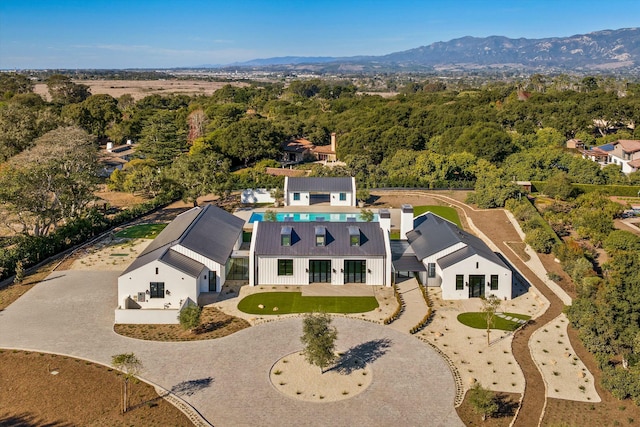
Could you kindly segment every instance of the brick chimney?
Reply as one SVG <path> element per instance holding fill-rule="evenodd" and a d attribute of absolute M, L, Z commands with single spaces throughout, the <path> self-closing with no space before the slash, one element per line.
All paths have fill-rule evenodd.
<path fill-rule="evenodd" d="M 337 133 L 333 132 L 331 134 L 331 151 L 335 153 L 336 151 L 336 134 Z"/>

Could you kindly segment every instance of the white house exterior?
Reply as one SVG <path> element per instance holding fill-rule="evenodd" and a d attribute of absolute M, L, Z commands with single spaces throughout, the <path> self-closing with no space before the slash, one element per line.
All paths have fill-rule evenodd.
<path fill-rule="evenodd" d="M 441 286 L 443 299 L 464 299 L 487 296 L 492 294 L 502 299 L 512 299 L 512 272 L 496 254 L 480 239 L 460 229 L 454 224 L 432 213 L 428 212 L 414 219 L 415 228 L 406 234 L 412 255 L 421 263 L 424 268 L 415 268 L 426 286 Z M 396 259 L 404 259 L 405 266 L 408 253 L 405 249 L 404 256 Z"/>
<path fill-rule="evenodd" d="M 356 206 L 356 189 L 355 178 L 351 177 L 285 177 L 284 189 L 285 199 L 285 206 L 307 206 L 321 202 L 329 202 L 331 206 Z"/>
<path fill-rule="evenodd" d="M 314 283 L 329 283 L 335 285 L 350 283 L 391 286 L 391 252 L 388 233 L 381 229 L 378 222 L 259 222 L 254 224 L 249 261 L 249 285 L 308 285 Z"/>
<path fill-rule="evenodd" d="M 628 174 L 637 171 L 640 167 L 640 140 L 617 140 L 612 143 L 613 147 L 613 150 L 609 152 L 610 162 L 621 166 L 622 172 Z"/>
<path fill-rule="evenodd" d="M 239 249 L 242 238 L 243 220 L 217 207 L 209 205 L 204 207 L 196 207 L 180 215 L 166 227 L 118 278 L 118 307 L 115 313 L 115 323 L 178 323 L 178 312 L 185 304 L 197 302 L 201 292 L 219 292 L 226 279 L 226 264 L 233 251 Z"/>

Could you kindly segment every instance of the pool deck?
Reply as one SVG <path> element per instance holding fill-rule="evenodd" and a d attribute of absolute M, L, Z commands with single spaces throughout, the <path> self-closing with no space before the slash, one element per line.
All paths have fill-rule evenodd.
<path fill-rule="evenodd" d="M 272 210 L 278 213 L 284 212 L 303 213 L 315 213 L 319 212 L 328 213 L 355 213 L 359 214 L 362 209 L 357 207 L 337 206 L 331 206 L 327 203 L 319 203 L 308 206 L 282 206 L 277 208 L 273 207 L 248 208 L 241 208 L 235 211 L 233 215 L 240 217 L 245 221 L 244 230 L 250 232 L 253 228 L 253 223 L 248 223 L 253 212 L 262 213 L 268 210 Z M 386 208 L 391 212 L 391 229 L 400 229 L 400 221 L 401 209 Z M 372 210 L 374 214 L 378 214 L 379 208 L 374 208 L 367 206 L 366 209 Z"/>

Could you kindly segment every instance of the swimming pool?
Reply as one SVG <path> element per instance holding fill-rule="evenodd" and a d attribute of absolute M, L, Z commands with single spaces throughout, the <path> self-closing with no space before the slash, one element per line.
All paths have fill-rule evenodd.
<path fill-rule="evenodd" d="M 276 215 L 276 221 L 280 222 L 287 221 L 300 222 L 319 221 L 336 222 L 359 221 L 363 221 L 360 213 L 325 213 L 311 212 L 307 213 L 285 212 L 278 212 Z M 264 213 L 253 212 L 249 220 L 249 223 L 253 223 L 257 221 L 263 221 Z M 374 214 L 374 218 L 373 221 L 377 222 L 379 217 L 378 214 Z"/>

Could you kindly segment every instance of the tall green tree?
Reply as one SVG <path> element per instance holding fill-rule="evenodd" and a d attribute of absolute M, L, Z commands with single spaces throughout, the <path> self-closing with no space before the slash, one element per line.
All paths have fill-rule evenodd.
<path fill-rule="evenodd" d="M 287 138 L 280 130 L 269 121 L 264 119 L 252 118 L 238 121 L 225 128 L 221 128 L 211 134 L 210 139 L 212 143 L 221 153 L 239 161 L 246 167 L 252 162 L 265 158 L 277 158 L 280 152 L 280 144 Z"/>
<path fill-rule="evenodd" d="M 209 151 L 195 154 L 185 154 L 176 159 L 168 172 L 169 177 L 174 182 L 177 189 L 181 192 L 183 201 L 188 202 L 197 203 L 197 198 L 204 195 L 217 192 L 229 180 L 230 161 L 217 153 Z"/>
<path fill-rule="evenodd" d="M 325 373 L 324 369 L 332 363 L 335 359 L 335 343 L 337 339 L 337 330 L 331 326 L 332 319 L 327 313 L 312 313 L 305 315 L 303 322 L 303 334 L 300 339 L 305 346 L 303 352 L 308 363 L 321 367 L 321 373 Z"/>
<path fill-rule="evenodd" d="M 65 105 L 75 103 L 80 103 L 89 97 L 91 93 L 87 85 L 79 84 L 74 83 L 70 77 L 59 74 L 55 74 L 47 78 L 46 82 L 51 99 L 53 103 Z"/>
<path fill-rule="evenodd" d="M 34 85 L 32 81 L 26 76 L 22 74 L 10 72 L 6 72 L 0 73 L 0 99 L 9 99 L 18 94 L 32 93 Z"/>
<path fill-rule="evenodd" d="M 140 139 L 136 152 L 148 159 L 155 160 L 160 167 L 168 165 L 182 154 L 188 150 L 186 135 L 186 128 L 174 111 L 164 110 L 157 110 L 154 114 L 147 119 L 142 130 Z"/>
<path fill-rule="evenodd" d="M 48 233 L 51 226 L 61 221 L 65 222 L 78 217 L 84 213 L 89 203 L 93 200 L 98 178 L 97 150 L 92 137 L 79 128 L 67 127 L 53 130 L 37 139 L 33 148 L 13 157 L 7 166 L 0 171 L 0 201 L 4 203 L 9 212 L 23 227 L 22 232 L 43 235 Z"/>

